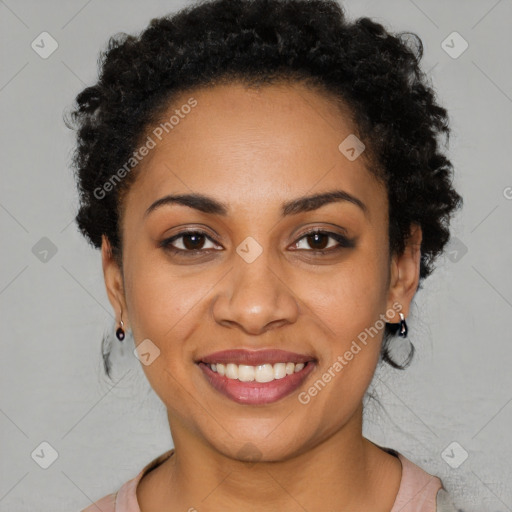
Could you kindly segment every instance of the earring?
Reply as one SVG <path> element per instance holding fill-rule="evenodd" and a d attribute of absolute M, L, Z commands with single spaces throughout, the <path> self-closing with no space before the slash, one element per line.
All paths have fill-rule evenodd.
<path fill-rule="evenodd" d="M 400 324 L 398 336 L 405 338 L 407 337 L 408 329 L 403 313 L 400 312 L 399 314 L 400 318 Z"/>
<path fill-rule="evenodd" d="M 120 320 L 120 326 L 116 331 L 116 335 L 117 339 L 121 342 L 124 340 L 125 336 L 125 332 L 123 328 L 124 324 L 122 320 Z"/>

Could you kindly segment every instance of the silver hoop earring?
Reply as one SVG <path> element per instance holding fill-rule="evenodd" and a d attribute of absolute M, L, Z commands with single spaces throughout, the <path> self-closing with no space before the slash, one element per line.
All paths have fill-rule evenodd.
<path fill-rule="evenodd" d="M 408 329 L 403 313 L 400 312 L 399 314 L 400 318 L 400 326 L 398 334 L 401 337 L 405 338 L 407 337 Z"/>

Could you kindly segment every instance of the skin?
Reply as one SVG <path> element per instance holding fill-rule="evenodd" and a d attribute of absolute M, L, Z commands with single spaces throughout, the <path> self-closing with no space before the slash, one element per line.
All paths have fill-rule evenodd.
<path fill-rule="evenodd" d="M 148 338 L 161 352 L 150 365 L 141 365 L 150 383 L 166 407 L 176 453 L 141 480 L 136 493 L 142 512 L 199 510 L 203 511 L 278 510 L 285 511 L 391 511 L 400 484 L 401 466 L 399 460 L 362 437 L 362 401 L 378 362 L 383 329 L 306 406 L 297 400 L 297 393 L 308 389 L 350 346 L 352 341 L 397 302 L 406 317 L 419 280 L 421 229 L 414 225 L 404 254 L 389 257 L 387 192 L 368 170 L 363 156 L 350 162 L 337 148 L 350 133 L 357 133 L 347 117 L 326 95 L 297 83 L 274 84 L 257 90 L 233 83 L 189 91 L 171 104 L 165 120 L 193 95 L 199 104 L 155 146 L 139 166 L 137 179 L 126 195 L 121 223 L 123 242 L 123 269 L 114 262 L 107 238 L 103 238 L 102 259 L 107 294 L 118 319 L 132 330 L 136 345 Z M 264 349 L 277 348 L 315 356 L 318 365 L 298 390 L 275 403 L 255 406 L 235 403 L 212 388 L 194 361 L 200 356 L 230 348 Z M 367 206 L 367 213 L 349 201 L 331 202 L 317 210 L 281 217 L 281 204 L 302 196 L 342 189 L 359 198 Z M 204 193 L 227 204 L 227 216 L 211 215 L 180 204 L 165 205 L 144 217 L 144 212 L 153 202 L 167 194 Z M 158 246 L 161 241 L 185 229 L 200 229 L 213 239 L 204 238 L 199 256 L 175 255 Z M 336 239 L 308 240 L 303 234 L 313 228 L 348 235 L 356 244 L 324 255 L 313 253 L 314 249 L 339 247 Z M 259 243 L 263 253 L 249 264 L 235 250 L 249 235 Z M 247 462 L 239 452 L 249 442 L 261 453 L 257 463 Z M 186 237 L 173 241 L 174 246 L 183 250 L 192 246 Z M 399 322 L 398 312 L 387 321 Z"/>

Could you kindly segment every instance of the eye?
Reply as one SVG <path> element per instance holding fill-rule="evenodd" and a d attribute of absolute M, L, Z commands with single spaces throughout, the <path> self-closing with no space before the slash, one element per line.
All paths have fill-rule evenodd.
<path fill-rule="evenodd" d="M 308 245 L 314 249 L 307 252 L 323 254 L 336 252 L 344 248 L 350 248 L 355 247 L 354 240 L 348 238 L 341 234 L 332 232 L 319 230 L 318 229 L 307 232 L 295 243 L 295 249 L 304 250 L 299 246 L 303 240 Z M 328 246 L 328 239 L 334 240 L 336 242 Z"/>
<path fill-rule="evenodd" d="M 195 253 L 200 252 L 204 249 L 205 241 L 210 241 L 214 245 L 214 240 L 205 233 L 204 231 L 183 231 L 169 238 L 162 241 L 159 246 L 174 253 Z M 180 247 L 176 247 L 173 242 L 182 239 L 179 243 Z M 215 247 L 206 248 L 209 249 L 215 249 Z"/>
<path fill-rule="evenodd" d="M 355 243 L 353 239 L 349 239 L 343 235 L 333 232 L 315 229 L 306 233 L 294 243 L 294 250 L 301 250 L 316 254 L 328 254 L 336 252 L 345 248 L 355 247 Z M 218 250 L 214 240 L 204 232 L 199 230 L 183 231 L 159 243 L 160 247 L 175 254 L 180 254 L 189 256 L 193 256 L 209 250 Z M 300 247 L 301 244 L 308 244 L 312 249 Z M 208 240 L 213 245 L 210 247 L 204 247 Z M 335 242 L 329 245 L 329 239 Z M 175 244 L 176 240 L 180 243 Z"/>

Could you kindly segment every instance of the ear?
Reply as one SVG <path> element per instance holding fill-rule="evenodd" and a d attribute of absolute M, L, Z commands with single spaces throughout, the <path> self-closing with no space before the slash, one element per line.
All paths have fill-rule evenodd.
<path fill-rule="evenodd" d="M 393 303 L 399 303 L 402 307 L 401 311 L 407 318 L 409 311 L 411 302 L 418 288 L 420 271 L 421 251 L 422 231 L 420 226 L 416 224 L 412 224 L 403 254 L 399 255 L 395 254 L 392 257 L 390 272 L 390 281 L 388 295 L 388 308 L 392 308 Z M 398 319 L 389 319 L 390 322 L 398 322 Z"/>
<path fill-rule="evenodd" d="M 115 312 L 117 324 L 122 320 L 126 331 L 128 327 L 128 316 L 125 298 L 122 272 L 113 255 L 110 243 L 106 236 L 102 234 L 102 245 L 101 247 L 103 272 L 106 289 L 109 300 Z"/>

